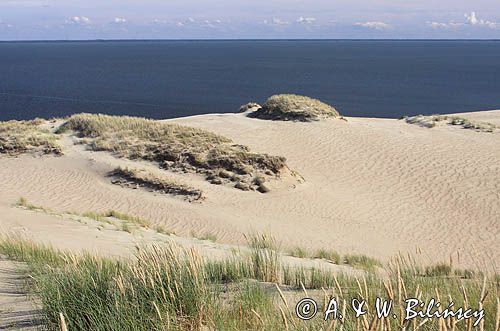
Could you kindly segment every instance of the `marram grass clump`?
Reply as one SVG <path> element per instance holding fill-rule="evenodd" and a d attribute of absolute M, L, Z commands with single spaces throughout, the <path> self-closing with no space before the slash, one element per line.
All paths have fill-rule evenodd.
<path fill-rule="evenodd" d="M 291 94 L 280 94 L 271 96 L 262 106 L 261 108 L 249 114 L 248 116 L 263 119 L 289 121 L 300 121 L 305 122 L 323 119 L 325 118 L 338 117 L 339 115 L 335 108 L 318 100 L 309 97 Z"/>
<path fill-rule="evenodd" d="M 255 177 L 279 176 L 282 171 L 287 168 L 284 157 L 251 152 L 249 148 L 235 143 L 230 139 L 205 130 L 137 117 L 88 114 L 72 115 L 57 131 L 62 133 L 68 130 L 72 130 L 78 133 L 93 150 L 102 151 L 109 151 L 120 157 L 158 162 L 162 168 L 178 172 L 188 172 L 204 174 L 211 183 L 218 184 L 230 182 L 247 184 L 250 189 L 257 190 L 259 186 L 252 183 Z M 218 175 L 222 172 L 226 172 L 228 181 Z"/>
<path fill-rule="evenodd" d="M 494 132 L 499 129 L 496 125 L 488 122 L 473 121 L 463 117 L 451 115 L 441 115 L 437 114 L 428 116 L 420 115 L 408 117 L 404 117 L 406 123 L 413 124 L 428 128 L 433 128 L 439 125 L 443 124 L 462 127 L 462 128 L 472 130 L 479 132 L 486 132 L 490 133 Z"/>
<path fill-rule="evenodd" d="M 354 276 L 301 267 L 284 266 L 278 276 L 274 258 L 262 258 L 268 250 L 276 249 L 276 243 L 268 237 L 257 237 L 250 241 L 253 250 L 250 258 L 238 254 L 221 261 L 207 260 L 192 249 L 185 249 L 170 243 L 138 248 L 133 259 L 122 261 L 93 256 L 88 254 L 76 255 L 57 251 L 49 247 L 18 239 L 0 237 L 0 253 L 11 259 L 26 262 L 33 294 L 38 297 L 44 322 L 49 330 L 123 330 L 306 330 L 359 331 L 363 330 L 382 331 L 390 330 L 423 331 L 498 331 L 500 324 L 500 305 L 498 276 L 476 277 L 465 279 L 448 275 L 422 276 L 413 262 L 399 257 L 386 267 L 383 275 L 368 273 Z M 453 300 L 455 310 L 462 307 L 478 310 L 484 309 L 484 316 L 475 328 L 473 324 L 479 319 L 437 318 L 419 318 L 404 320 L 405 301 L 410 297 L 428 303 L 432 298 L 442 303 L 443 310 Z M 318 316 L 308 321 L 300 321 L 295 313 L 295 305 L 303 297 L 314 298 L 318 304 Z M 332 297 L 338 301 L 338 309 L 346 319 L 323 321 L 323 313 Z M 378 320 L 374 309 L 376 297 L 393 302 L 392 314 Z M 355 319 L 351 304 L 353 299 L 366 300 L 366 314 Z"/>
<path fill-rule="evenodd" d="M 5 122 L 0 122 L 0 154 L 17 155 L 28 153 L 35 153 L 61 155 L 63 150 L 56 140 L 59 138 L 48 129 L 42 127 L 44 120 L 38 119 L 34 120 L 24 121 L 18 121 L 14 120 Z"/>
<path fill-rule="evenodd" d="M 204 200 L 204 196 L 202 191 L 185 184 L 180 183 L 173 179 L 165 177 L 161 177 L 146 170 L 118 167 L 108 174 L 113 177 L 112 183 L 123 187 L 144 188 L 156 192 L 184 197 L 187 201 L 191 202 Z"/>

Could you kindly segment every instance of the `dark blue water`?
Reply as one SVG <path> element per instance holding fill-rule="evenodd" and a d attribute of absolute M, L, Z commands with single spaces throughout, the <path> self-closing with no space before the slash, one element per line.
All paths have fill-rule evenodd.
<path fill-rule="evenodd" d="M 137 115 L 155 118 L 167 118 L 206 113 L 236 111 L 240 105 L 249 101 L 263 102 L 270 95 L 284 92 L 302 94 L 318 98 L 333 105 L 343 114 L 351 116 L 395 117 L 405 115 L 459 112 L 500 108 L 500 42 L 490 41 L 116 41 L 112 42 L 30 42 L 0 43 L 0 120 L 61 116 L 81 112 Z"/>

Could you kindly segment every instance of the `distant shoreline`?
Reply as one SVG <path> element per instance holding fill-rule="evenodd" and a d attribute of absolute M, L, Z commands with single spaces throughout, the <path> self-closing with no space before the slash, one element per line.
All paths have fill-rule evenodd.
<path fill-rule="evenodd" d="M 170 42 L 198 41 L 209 42 L 229 41 L 234 42 L 240 41 L 245 42 L 252 41 L 261 42 L 292 41 L 303 42 L 326 41 L 343 42 L 347 41 L 374 42 L 452 42 L 460 41 L 464 42 L 500 42 L 500 39 L 464 39 L 460 38 L 456 39 L 422 39 L 418 38 L 412 39 L 413 38 L 393 39 L 374 39 L 366 38 L 368 39 L 332 38 L 334 39 L 326 38 L 300 39 L 287 38 L 283 39 L 279 38 L 278 39 L 274 38 L 256 39 L 252 38 L 244 39 L 223 38 L 209 39 L 202 38 L 186 39 L 138 39 L 131 38 L 127 39 L 67 39 L 69 40 L 61 39 L 37 39 L 29 40 L 31 39 L 15 40 L 0 40 L 0 43 L 29 43 L 62 42 L 127 42 L 131 41 L 136 42 L 157 42 L 161 41 Z"/>

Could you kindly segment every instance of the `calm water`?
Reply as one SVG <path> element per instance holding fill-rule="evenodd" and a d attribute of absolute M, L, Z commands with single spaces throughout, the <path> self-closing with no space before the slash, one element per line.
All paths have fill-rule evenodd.
<path fill-rule="evenodd" d="M 351 116 L 398 117 L 402 115 L 458 112 L 500 108 L 500 42 L 480 41 L 122 41 L 118 42 L 44 42 L 0 43 L 0 120 L 60 116 L 81 112 L 99 112 L 113 114 L 127 114 L 158 118 L 167 118 L 206 113 L 236 111 L 240 105 L 249 101 L 263 102 L 271 94 L 286 92 L 302 94 L 318 98 L 335 106 L 341 113 Z"/>

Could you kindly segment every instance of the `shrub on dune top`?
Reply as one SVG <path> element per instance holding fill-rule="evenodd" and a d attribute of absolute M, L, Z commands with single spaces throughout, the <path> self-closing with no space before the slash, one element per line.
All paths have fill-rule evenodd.
<path fill-rule="evenodd" d="M 338 117 L 339 115 L 335 108 L 318 100 L 309 97 L 291 94 L 280 94 L 272 96 L 261 106 L 263 107 L 248 115 L 251 117 L 274 120 L 293 121 L 312 121 L 332 117 Z"/>

